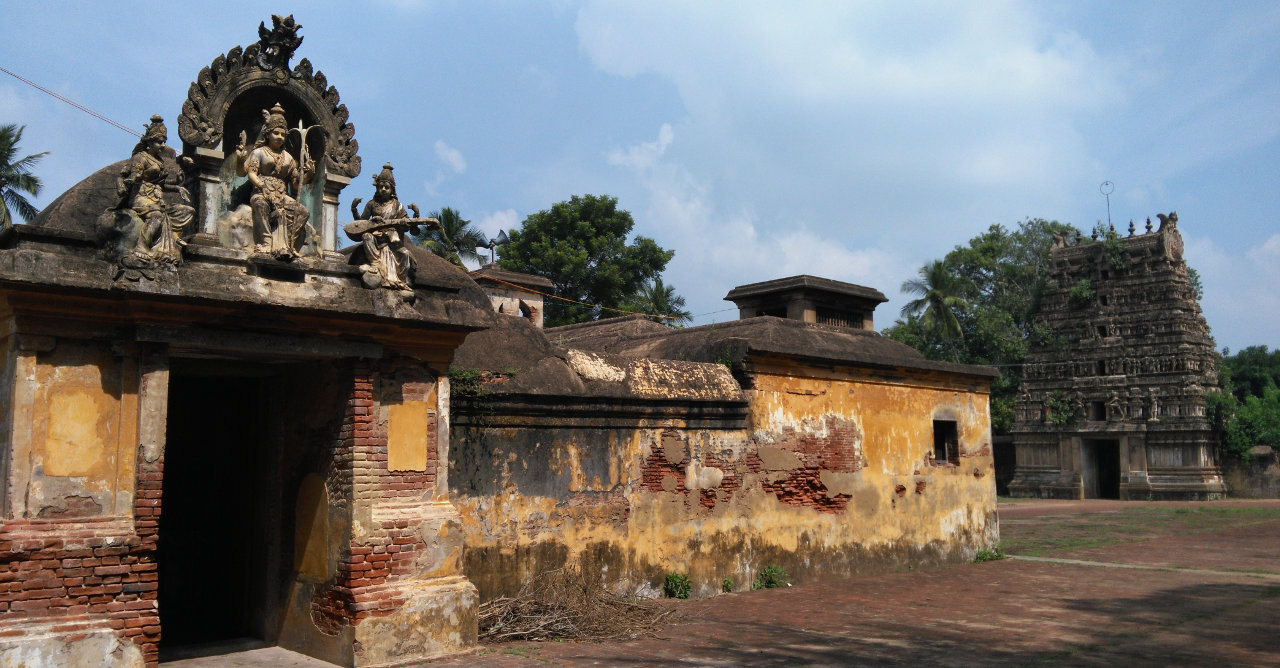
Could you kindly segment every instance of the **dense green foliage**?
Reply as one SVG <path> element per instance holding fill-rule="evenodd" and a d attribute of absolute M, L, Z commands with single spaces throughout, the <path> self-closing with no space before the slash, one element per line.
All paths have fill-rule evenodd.
<path fill-rule="evenodd" d="M 624 306 L 624 310 L 650 315 L 649 319 L 672 326 L 684 325 L 692 319 L 692 315 L 685 307 L 685 299 L 675 293 L 674 287 L 664 283 L 661 277 L 656 277 L 642 285 L 638 291 Z"/>
<path fill-rule="evenodd" d="M 952 300 L 936 299 L 932 303 L 947 305 L 959 326 L 960 335 L 948 335 L 947 328 L 938 324 L 947 317 L 940 308 L 932 321 L 926 319 L 928 305 L 920 311 L 904 309 L 903 318 L 884 331 L 885 335 L 919 350 L 930 359 L 997 366 L 1002 375 L 993 382 L 991 407 L 993 426 L 998 433 L 1007 433 L 1012 426 L 1013 404 L 1021 379 L 1021 365 L 1032 337 L 1042 341 L 1048 334 L 1035 327 L 1033 320 L 1047 279 L 1049 250 L 1052 246 L 1054 233 L 1076 235 L 1075 228 L 1052 221 L 1034 219 L 1022 222 L 1012 231 L 998 224 L 948 253 L 943 260 L 931 263 L 922 268 L 919 283 L 939 289 L 940 296 L 958 297 Z"/>
<path fill-rule="evenodd" d="M 789 580 L 789 576 L 780 566 L 774 565 L 770 565 L 762 569 L 751 585 L 752 590 L 790 586 Z"/>
<path fill-rule="evenodd" d="M 689 598 L 691 591 L 691 581 L 688 574 L 673 572 L 666 574 L 663 586 L 664 595 L 670 598 L 685 599 Z"/>
<path fill-rule="evenodd" d="M 488 242 L 483 233 L 472 227 L 470 221 L 463 219 L 457 211 L 448 206 L 428 215 L 440 220 L 440 229 L 427 230 L 415 240 L 420 246 L 460 267 L 465 267 L 464 260 L 480 261 L 481 257 L 477 252 L 477 247 L 486 246 Z"/>
<path fill-rule="evenodd" d="M 38 196 L 41 187 L 40 179 L 31 173 L 31 168 L 48 153 L 38 153 L 15 159 L 18 153 L 18 146 L 25 128 L 14 124 L 0 126 L 0 226 L 7 227 L 13 224 L 13 214 L 27 222 L 36 216 L 38 211 L 26 198 L 22 193 Z"/>
<path fill-rule="evenodd" d="M 965 287 L 961 279 L 956 275 L 941 261 L 935 261 L 920 268 L 918 278 L 905 281 L 900 288 L 903 292 L 919 296 L 902 307 L 901 314 L 903 318 L 918 317 L 925 333 L 939 340 L 948 342 L 963 335 L 962 327 L 956 315 L 957 311 L 970 308 L 970 304 L 961 296 Z"/>
<path fill-rule="evenodd" d="M 1234 355 L 1224 348 L 1220 371 L 1224 379 L 1224 386 L 1229 386 L 1235 397 L 1242 402 L 1249 397 L 1262 397 L 1268 389 L 1280 388 L 1280 349 L 1269 351 L 1267 345 L 1247 347 Z"/>
<path fill-rule="evenodd" d="M 581 303 L 548 300 L 545 305 L 545 324 L 549 327 L 587 321 L 614 314 L 599 307 L 623 309 L 637 297 L 645 283 L 658 278 L 675 252 L 660 248 L 652 239 L 639 236 L 627 244 L 634 222 L 629 212 L 617 209 L 617 199 L 609 196 L 579 195 L 527 217 L 519 230 L 509 231 L 510 243 L 500 248 L 499 267 L 508 270 L 544 276 L 553 283 L 555 295 Z"/>
<path fill-rule="evenodd" d="M 1221 384 L 1225 391 L 1210 392 L 1207 398 L 1210 418 L 1222 441 L 1225 452 L 1241 458 L 1247 458 L 1251 448 L 1257 445 L 1280 447 L 1280 350 L 1268 351 L 1267 346 L 1250 346 L 1233 356 L 1225 349 L 1220 364 Z"/>

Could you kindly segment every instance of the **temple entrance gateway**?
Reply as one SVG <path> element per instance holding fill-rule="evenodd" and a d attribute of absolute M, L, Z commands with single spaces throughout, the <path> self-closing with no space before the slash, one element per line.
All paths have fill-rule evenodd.
<path fill-rule="evenodd" d="M 1084 490 L 1084 498 L 1119 499 L 1120 470 L 1119 441 L 1115 439 L 1084 439 L 1081 446 L 1082 481 Z"/>

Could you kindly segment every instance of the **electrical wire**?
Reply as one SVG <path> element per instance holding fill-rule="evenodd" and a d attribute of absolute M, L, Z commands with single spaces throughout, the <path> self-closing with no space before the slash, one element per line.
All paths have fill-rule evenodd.
<path fill-rule="evenodd" d="M 0 71 L 10 75 L 22 82 L 58 100 L 66 103 L 88 114 L 136 137 L 141 137 L 142 133 L 134 130 L 66 97 L 59 94 L 17 74 L 1 66 Z"/>

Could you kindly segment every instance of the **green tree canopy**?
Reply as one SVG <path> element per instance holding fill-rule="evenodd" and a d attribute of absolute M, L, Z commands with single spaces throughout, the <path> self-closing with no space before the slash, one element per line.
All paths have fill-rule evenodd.
<path fill-rule="evenodd" d="M 651 315 L 650 320 L 673 326 L 681 326 L 692 320 L 692 315 L 685 307 L 685 299 L 676 294 L 673 286 L 665 284 L 660 276 L 646 281 L 628 304 L 626 310 Z"/>
<path fill-rule="evenodd" d="M 428 215 L 440 220 L 440 229 L 426 231 L 415 240 L 420 246 L 460 267 L 466 268 L 463 260 L 482 261 L 475 248 L 488 245 L 488 241 L 482 232 L 472 227 L 470 221 L 463 219 L 457 211 L 447 206 Z"/>
<path fill-rule="evenodd" d="M 552 281 L 557 296 L 583 303 L 570 303 L 549 299 L 544 310 L 547 327 L 598 319 L 608 313 L 598 307 L 624 308 L 638 293 L 645 282 L 659 277 L 674 253 L 658 246 L 651 238 L 637 237 L 628 245 L 627 238 L 635 224 L 630 213 L 617 208 L 617 199 L 609 196 L 582 195 L 573 197 L 527 217 L 519 230 L 509 231 L 510 243 L 500 247 L 499 266 L 504 269 L 543 276 Z"/>
<path fill-rule="evenodd" d="M 956 311 L 971 307 L 963 297 L 964 287 L 959 277 L 942 261 L 933 261 L 920 269 L 918 278 L 907 280 L 901 286 L 902 291 L 919 297 L 905 304 L 901 311 L 903 317 L 918 316 L 921 324 L 927 332 L 943 342 L 964 336 Z"/>
<path fill-rule="evenodd" d="M 1280 349 L 1270 352 L 1266 345 L 1248 346 L 1231 356 L 1228 350 L 1224 350 L 1220 370 L 1224 380 L 1223 385 L 1229 388 L 1239 402 L 1244 402 L 1250 397 L 1264 397 L 1266 390 L 1280 388 Z"/>
<path fill-rule="evenodd" d="M 33 219 L 39 212 L 22 193 L 37 196 L 41 188 L 40 179 L 31 173 L 31 169 L 47 152 L 28 155 L 17 160 L 18 146 L 25 128 L 14 124 L 0 126 L 0 226 L 7 227 L 13 224 L 13 213 L 25 221 Z"/>
<path fill-rule="evenodd" d="M 912 346 L 931 359 L 997 366 L 1002 373 L 992 386 L 992 418 L 995 431 L 1006 434 L 1012 425 L 1013 404 L 1021 379 L 1021 366 L 1032 338 L 1046 334 L 1036 330 L 1033 317 L 1038 310 L 1040 296 L 1047 280 L 1049 254 L 1055 233 L 1076 235 L 1075 228 L 1053 221 L 1032 219 L 1021 222 L 1014 231 L 996 223 L 964 246 L 957 246 L 942 259 L 922 267 L 920 278 L 903 285 L 903 291 L 912 291 L 908 284 L 919 283 L 911 294 L 923 295 L 911 303 L 903 310 L 903 318 L 883 332 L 886 336 Z M 943 289 L 935 297 L 947 294 L 954 298 L 949 308 L 959 329 L 940 327 L 938 318 L 927 320 L 927 292 L 920 292 L 920 288 L 935 285 Z"/>

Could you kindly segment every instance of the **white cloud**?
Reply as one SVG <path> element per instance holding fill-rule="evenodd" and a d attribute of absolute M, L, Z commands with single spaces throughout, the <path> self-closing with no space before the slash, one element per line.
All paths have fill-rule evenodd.
<path fill-rule="evenodd" d="M 653 166 L 674 140 L 674 132 L 670 124 L 664 123 L 659 129 L 657 141 L 651 142 L 646 142 L 623 149 L 616 149 L 610 152 L 606 157 L 608 164 L 618 166 L 630 167 L 636 169 L 644 169 Z"/>
<path fill-rule="evenodd" d="M 473 226 L 482 231 L 489 237 L 496 237 L 499 231 L 511 230 L 519 227 L 521 220 L 515 209 L 507 209 L 485 214 L 472 222 Z"/>
<path fill-rule="evenodd" d="M 1273 234 L 1260 244 L 1238 252 L 1227 249 L 1205 237 L 1185 236 L 1185 260 L 1200 274 L 1204 291 L 1201 307 L 1218 344 L 1228 346 L 1235 350 L 1251 345 L 1274 342 L 1275 332 L 1280 332 L 1280 294 L 1275 288 L 1280 282 L 1280 234 Z"/>
<path fill-rule="evenodd" d="M 442 140 L 437 140 L 434 145 L 435 153 L 438 159 L 443 162 L 455 173 L 460 174 L 466 171 L 467 164 L 465 159 L 460 151 L 451 147 Z"/>

